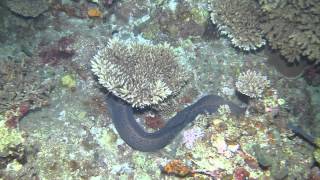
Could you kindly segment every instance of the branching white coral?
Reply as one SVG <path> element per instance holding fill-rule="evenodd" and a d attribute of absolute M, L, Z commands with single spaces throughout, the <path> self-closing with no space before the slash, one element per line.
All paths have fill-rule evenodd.
<path fill-rule="evenodd" d="M 252 98 L 257 98 L 262 97 L 264 91 L 270 86 L 270 82 L 267 78 L 267 77 L 258 72 L 250 70 L 247 70 L 247 71 L 240 74 L 236 83 L 237 90 L 241 93 L 248 96 Z"/>

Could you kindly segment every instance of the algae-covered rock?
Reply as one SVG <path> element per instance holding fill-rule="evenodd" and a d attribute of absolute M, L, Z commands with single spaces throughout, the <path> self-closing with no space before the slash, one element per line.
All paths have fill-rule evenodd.
<path fill-rule="evenodd" d="M 27 0 L 29 1 L 23 0 L 9 0 L 8 2 L 7 0 L 7 5 L 10 10 L 22 16 L 29 17 L 36 17 L 38 16 L 49 8 L 48 1 L 44 0 Z"/>
<path fill-rule="evenodd" d="M 48 10 L 49 6 L 48 1 L 46 0 L 8 0 L 7 3 L 8 8 L 12 11 L 16 13 L 25 17 L 36 17 L 38 16 L 45 11 Z"/>
<path fill-rule="evenodd" d="M 21 133 L 16 129 L 10 129 L 6 127 L 5 122 L 1 116 L 0 119 L 0 156 L 4 157 L 10 155 L 11 149 L 14 149 L 19 145 L 24 142 L 24 140 Z"/>
<path fill-rule="evenodd" d="M 61 79 L 61 82 L 62 86 L 66 87 L 67 88 L 72 89 L 76 87 L 76 81 L 74 76 L 70 74 L 68 74 L 64 75 Z"/>
<path fill-rule="evenodd" d="M 316 162 L 319 163 L 320 163 L 320 149 L 316 149 L 318 150 L 315 150 L 313 154 Z"/>

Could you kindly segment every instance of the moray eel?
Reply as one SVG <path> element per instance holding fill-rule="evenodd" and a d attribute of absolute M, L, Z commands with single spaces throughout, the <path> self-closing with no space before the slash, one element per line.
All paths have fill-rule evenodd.
<path fill-rule="evenodd" d="M 195 103 L 187 107 L 179 112 L 166 123 L 164 127 L 159 130 L 155 132 L 150 133 L 145 131 L 136 121 L 134 117 L 134 113 L 133 109 L 131 105 L 113 95 L 108 95 L 107 99 L 108 109 L 111 115 L 112 120 L 114 125 L 120 136 L 126 143 L 134 149 L 141 151 L 148 152 L 159 150 L 169 144 L 172 140 L 186 125 L 194 120 L 200 114 L 208 113 L 212 113 L 216 112 L 220 105 L 228 104 L 231 110 L 232 114 L 237 115 L 243 114 L 245 112 L 245 108 L 241 108 L 231 102 L 224 100 L 222 97 L 214 95 L 209 95 L 205 96 L 200 99 Z"/>

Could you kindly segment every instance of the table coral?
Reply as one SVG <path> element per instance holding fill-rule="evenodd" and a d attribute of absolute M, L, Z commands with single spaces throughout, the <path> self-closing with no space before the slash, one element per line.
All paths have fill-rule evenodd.
<path fill-rule="evenodd" d="M 211 12 L 211 18 L 212 22 L 218 26 L 220 32 L 228 36 L 234 46 L 246 51 L 255 50 L 261 47 L 265 44 L 265 40 L 262 38 L 263 34 L 259 26 L 259 22 L 258 20 L 260 12 L 258 5 L 254 0 L 248 0 L 244 1 L 240 0 L 209 0 L 209 5 Z"/>
<path fill-rule="evenodd" d="M 273 49 L 277 49 L 289 62 L 299 61 L 301 58 L 306 57 L 312 61 L 319 61 L 320 57 L 320 3 L 316 0 L 300 1 L 291 1 L 287 0 L 279 1 L 274 1 L 260 0 L 256 2 L 253 0 L 239 1 L 241 0 L 231 1 L 232 0 L 224 1 L 220 0 L 216 1 L 209 1 L 209 6 L 211 10 L 211 19 L 214 24 L 218 25 L 219 30 L 230 38 L 233 45 L 243 50 L 254 50 L 265 44 L 264 37 Z"/>
<path fill-rule="evenodd" d="M 286 0 L 280 1 L 273 1 L 259 0 L 260 7 L 264 12 L 264 21 L 261 21 L 261 27 L 269 43 L 273 49 L 278 49 L 282 55 L 286 57 L 289 62 L 299 61 L 302 57 L 306 57 L 310 60 L 315 60 L 319 61 L 320 57 L 320 4 L 318 0 L 313 0 L 301 1 L 303 0 L 293 1 Z"/>
<path fill-rule="evenodd" d="M 114 94 L 130 103 L 135 107 L 142 107 L 157 104 L 167 98 L 168 96 L 176 94 L 180 90 L 187 80 L 187 73 L 184 71 L 179 63 L 179 58 L 175 52 L 174 48 L 167 43 L 155 45 L 139 42 L 126 42 L 115 38 L 110 40 L 107 46 L 99 51 L 94 57 L 91 62 L 92 66 L 92 70 L 98 77 L 100 83 Z"/>

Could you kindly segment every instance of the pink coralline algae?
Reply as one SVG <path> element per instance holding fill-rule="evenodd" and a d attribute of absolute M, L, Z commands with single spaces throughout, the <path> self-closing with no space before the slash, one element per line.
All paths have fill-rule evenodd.
<path fill-rule="evenodd" d="M 242 167 L 239 167 L 235 170 L 234 175 L 235 180 L 244 180 L 249 179 L 250 175 L 250 174 L 246 169 Z"/>
<path fill-rule="evenodd" d="M 192 147 L 193 147 L 196 140 L 204 136 L 204 134 L 203 130 L 200 129 L 202 128 L 194 127 L 196 128 L 192 128 L 184 131 L 183 134 L 183 141 L 182 141 L 185 145 L 187 149 L 192 149 Z"/>
<path fill-rule="evenodd" d="M 16 128 L 21 118 L 22 119 L 30 110 L 30 104 L 26 103 L 28 102 L 23 102 L 18 106 L 10 110 L 5 112 L 5 117 L 6 121 L 5 123 L 7 127 L 12 128 Z"/>

